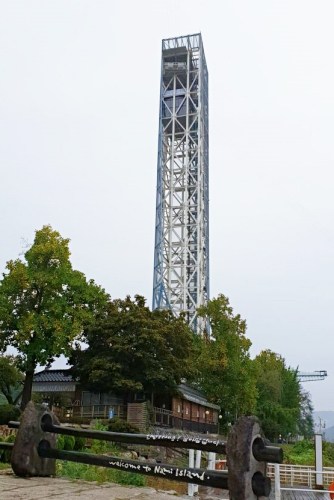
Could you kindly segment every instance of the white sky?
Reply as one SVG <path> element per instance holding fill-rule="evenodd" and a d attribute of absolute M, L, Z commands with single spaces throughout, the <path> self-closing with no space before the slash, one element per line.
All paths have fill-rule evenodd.
<path fill-rule="evenodd" d="M 35 230 L 49 223 L 71 242 L 73 266 L 106 288 L 113 298 L 141 293 L 151 302 L 152 284 L 161 38 L 202 32 L 209 72 L 210 134 L 210 235 L 211 297 L 221 292 L 228 296 L 235 311 L 247 320 L 253 355 L 267 348 L 281 354 L 290 366 L 305 371 L 328 369 L 328 380 L 306 384 L 317 410 L 334 410 L 333 347 L 332 341 L 334 296 L 333 163 L 334 104 L 333 31 L 334 5 L 333 0 L 205 0 L 132 0 L 0 0 L 0 231 L 0 271 L 8 259 L 16 258 L 33 239 Z"/>

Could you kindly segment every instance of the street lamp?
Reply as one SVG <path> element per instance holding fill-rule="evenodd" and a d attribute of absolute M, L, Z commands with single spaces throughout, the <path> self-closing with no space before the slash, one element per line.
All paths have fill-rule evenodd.
<path fill-rule="evenodd" d="M 210 410 L 206 410 L 205 413 L 205 424 L 209 423 L 208 422 L 208 416 L 210 412 L 208 411 Z M 209 432 L 207 428 L 206 429 L 206 433 L 208 434 Z"/>
<path fill-rule="evenodd" d="M 223 416 L 220 414 L 219 413 L 218 420 L 218 434 L 220 434 L 220 429 L 221 423 Z"/>

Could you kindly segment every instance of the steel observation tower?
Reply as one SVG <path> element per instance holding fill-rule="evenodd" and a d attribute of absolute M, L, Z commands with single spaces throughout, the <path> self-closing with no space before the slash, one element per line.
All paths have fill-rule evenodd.
<path fill-rule="evenodd" d="M 153 309 L 169 307 L 177 316 L 181 311 L 185 312 L 188 323 L 196 333 L 201 334 L 206 330 L 206 323 L 198 318 L 195 310 L 209 300 L 209 224 L 208 163 L 209 159 L 208 120 L 208 74 L 201 34 L 195 34 L 162 40 L 162 50 L 157 178 L 155 242 L 153 292 Z"/>

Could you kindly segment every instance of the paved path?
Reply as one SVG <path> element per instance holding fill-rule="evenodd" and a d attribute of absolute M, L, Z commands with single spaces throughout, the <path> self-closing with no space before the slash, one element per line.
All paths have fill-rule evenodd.
<path fill-rule="evenodd" d="M 83 500 L 156 500 L 172 500 L 176 498 L 172 492 L 159 492 L 152 488 L 126 487 L 108 483 L 109 484 L 99 485 L 82 481 L 74 481 L 58 478 L 19 478 L 11 473 L 3 471 L 0 475 L 0 496 L 1 500 L 40 500 L 44 499 L 61 500 L 76 500 L 79 498 Z M 177 499 L 186 499 L 186 496 L 178 496 Z"/>
<path fill-rule="evenodd" d="M 281 499 L 284 500 L 329 500 L 329 494 L 327 493 L 314 492 L 310 490 L 311 491 L 300 491 L 296 490 L 292 491 L 283 491 L 285 490 L 281 491 Z M 274 499 L 274 496 L 271 495 L 269 500 Z"/>
<path fill-rule="evenodd" d="M 5 470 L 0 472 L 0 500 L 41 500 L 45 499 L 60 500 L 78 500 L 76 499 L 88 500 L 172 500 L 176 499 L 181 500 L 189 499 L 189 497 L 182 495 L 177 495 L 172 491 L 158 491 L 153 488 L 141 487 L 122 486 L 110 483 L 100 485 L 82 481 L 75 481 L 59 478 L 27 478 L 25 479 L 17 477 L 10 471 Z M 311 491 L 307 492 L 282 492 L 282 500 L 326 500 L 329 498 L 328 494 L 315 493 Z M 215 490 L 207 488 L 201 488 L 200 496 L 194 497 L 198 500 L 214 500 L 228 498 L 228 492 Z M 274 499 L 273 491 L 270 496 L 270 500 Z"/>

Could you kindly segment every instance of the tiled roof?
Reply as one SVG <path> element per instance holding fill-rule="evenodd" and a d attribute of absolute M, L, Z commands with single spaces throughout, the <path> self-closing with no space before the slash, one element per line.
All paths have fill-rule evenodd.
<path fill-rule="evenodd" d="M 73 383 L 74 381 L 72 375 L 69 374 L 69 369 L 51 369 L 47 370 L 44 370 L 35 374 L 34 373 L 33 383 L 43 382 L 68 382 Z"/>
<path fill-rule="evenodd" d="M 70 369 L 51 369 L 47 370 L 44 370 L 35 374 L 33 379 L 33 383 L 58 383 L 62 382 L 69 383 L 74 383 L 75 381 L 70 373 Z M 213 403 L 208 402 L 204 394 L 198 390 L 183 383 L 178 386 L 178 389 L 183 398 L 189 401 L 211 408 L 218 410 L 221 408 Z"/>
<path fill-rule="evenodd" d="M 180 392 L 184 398 L 185 399 L 191 402 L 193 402 L 213 409 L 220 410 L 219 406 L 212 403 L 208 402 L 204 394 L 202 393 L 198 390 L 183 383 L 178 386 L 179 393 Z"/>

